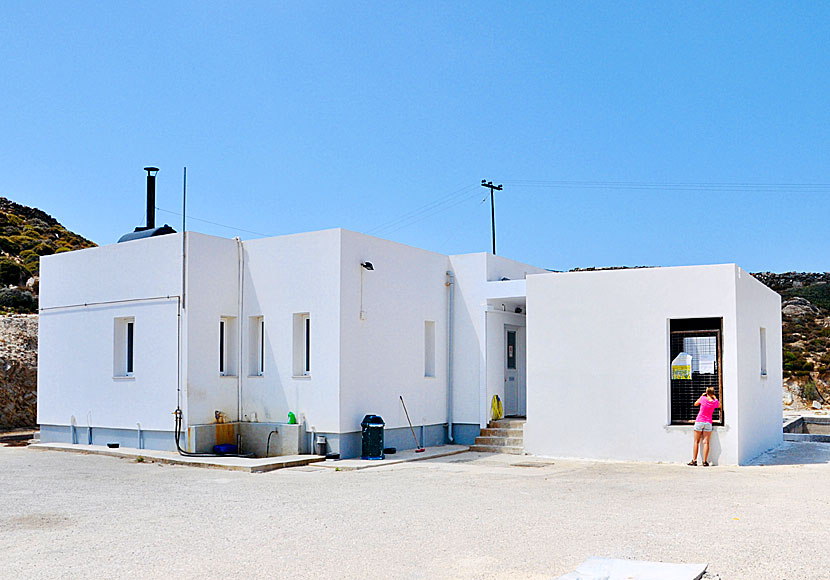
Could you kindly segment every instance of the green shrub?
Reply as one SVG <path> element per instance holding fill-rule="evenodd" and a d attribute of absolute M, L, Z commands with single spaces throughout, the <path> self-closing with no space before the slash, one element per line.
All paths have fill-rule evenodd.
<path fill-rule="evenodd" d="M 39 244 L 32 249 L 36 254 L 40 256 L 49 255 L 53 254 L 55 251 L 53 247 L 49 244 L 44 242 Z"/>
<path fill-rule="evenodd" d="M 12 255 L 17 254 L 20 250 L 19 245 L 14 242 L 11 238 L 4 236 L 0 236 L 0 249 L 7 253 Z"/>
<path fill-rule="evenodd" d="M 14 285 L 22 285 L 26 283 L 31 274 L 25 267 L 10 259 L 0 257 L 0 282 L 3 286 Z"/>
<path fill-rule="evenodd" d="M 14 288 L 2 288 L 0 291 L 0 306 L 19 312 L 37 312 L 37 300 L 31 292 L 21 290 Z"/>
<path fill-rule="evenodd" d="M 804 358 L 801 354 L 791 351 L 783 351 L 783 370 L 792 372 L 803 371 L 812 371 L 814 367 L 812 362 L 810 362 Z"/>
<path fill-rule="evenodd" d="M 22 250 L 31 250 L 41 242 L 38 239 L 27 236 L 21 235 L 14 235 L 9 238 Z"/>
<path fill-rule="evenodd" d="M 801 394 L 802 398 L 808 401 L 813 401 L 819 398 L 818 391 L 817 387 L 813 381 L 807 381 L 801 388 Z"/>

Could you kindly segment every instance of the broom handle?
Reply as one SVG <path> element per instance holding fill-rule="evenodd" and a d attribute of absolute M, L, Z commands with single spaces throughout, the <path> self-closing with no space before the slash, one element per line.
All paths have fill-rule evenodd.
<path fill-rule="evenodd" d="M 402 396 L 399 396 L 406 414 L 409 425 L 414 438 L 416 442 L 416 446 L 419 448 L 421 447 L 414 432 L 414 428 L 412 426 L 405 403 Z"/>

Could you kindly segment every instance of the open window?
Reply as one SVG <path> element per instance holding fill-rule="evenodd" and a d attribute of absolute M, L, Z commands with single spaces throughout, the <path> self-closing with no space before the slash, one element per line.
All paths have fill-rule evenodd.
<path fill-rule="evenodd" d="M 113 361 L 113 377 L 131 377 L 134 375 L 135 349 L 135 319 L 131 317 L 114 318 Z"/>
<path fill-rule="evenodd" d="M 236 317 L 221 317 L 219 323 L 219 355 L 218 366 L 220 375 L 225 376 L 235 376 L 237 373 L 237 359 L 236 354 L 238 341 L 237 336 L 236 321 Z"/>
<path fill-rule="evenodd" d="M 696 319 L 670 319 L 670 349 L 669 362 L 671 378 L 670 383 L 671 402 L 670 406 L 671 424 L 693 424 L 699 410 L 694 404 L 709 386 L 714 387 L 716 395 L 721 402 L 721 408 L 714 411 L 712 424 L 723 425 L 722 352 L 722 318 L 700 318 Z"/>
<path fill-rule="evenodd" d="M 309 313 L 304 313 L 294 313 L 293 318 L 293 376 L 298 377 L 311 376 L 311 321 Z"/>
<path fill-rule="evenodd" d="M 255 316 L 249 318 L 249 376 L 262 376 L 264 373 L 265 347 L 265 325 L 263 316 Z"/>

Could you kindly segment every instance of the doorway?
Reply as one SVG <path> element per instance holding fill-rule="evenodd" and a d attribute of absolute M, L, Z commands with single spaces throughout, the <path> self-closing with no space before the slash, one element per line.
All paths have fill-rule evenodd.
<path fill-rule="evenodd" d="M 506 417 L 526 417 L 525 363 L 525 358 L 522 338 L 519 327 L 505 325 L 504 346 L 504 412 Z"/>

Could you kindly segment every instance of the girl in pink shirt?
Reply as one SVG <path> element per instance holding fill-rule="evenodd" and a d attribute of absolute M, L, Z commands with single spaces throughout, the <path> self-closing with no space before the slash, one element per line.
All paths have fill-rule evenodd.
<path fill-rule="evenodd" d="M 697 458 L 701 437 L 703 441 L 703 450 L 702 452 L 703 466 L 709 466 L 708 457 L 710 447 L 709 443 L 713 428 L 712 423 L 712 418 L 714 410 L 720 407 L 720 403 L 715 396 L 715 391 L 714 387 L 708 387 L 706 392 L 693 404 L 700 407 L 694 426 L 693 460 L 688 465 L 693 466 L 697 466 Z"/>

